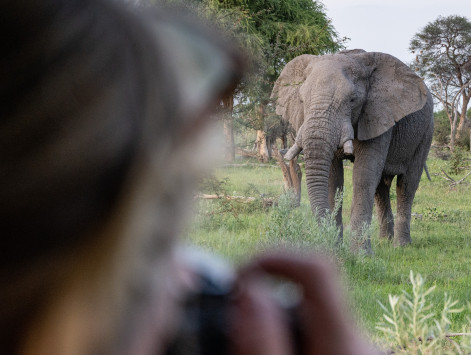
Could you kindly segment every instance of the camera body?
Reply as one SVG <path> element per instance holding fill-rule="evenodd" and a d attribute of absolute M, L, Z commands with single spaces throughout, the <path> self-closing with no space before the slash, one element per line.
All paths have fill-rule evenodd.
<path fill-rule="evenodd" d="M 236 297 L 235 282 L 235 274 L 228 264 L 216 256 L 194 248 L 184 248 L 178 252 L 180 258 L 196 279 L 197 287 L 195 291 L 189 293 L 184 300 L 182 317 L 180 319 L 177 333 L 167 350 L 166 355 L 225 355 L 230 353 L 230 306 Z M 293 341 L 294 354 L 302 354 L 300 329 L 296 309 L 296 302 L 288 302 L 280 301 L 278 297 L 274 297 L 280 307 L 287 315 L 288 324 Z"/>

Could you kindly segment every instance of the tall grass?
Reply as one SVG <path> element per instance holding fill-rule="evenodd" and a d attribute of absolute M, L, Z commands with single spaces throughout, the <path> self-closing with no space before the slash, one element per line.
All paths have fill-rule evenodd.
<path fill-rule="evenodd" d="M 383 343 L 391 348 L 395 354 L 468 354 L 471 350 L 469 336 L 459 343 L 449 338 L 460 336 L 467 333 L 449 333 L 450 327 L 452 323 L 450 319 L 451 315 L 463 312 L 464 308 L 458 306 L 458 301 L 453 299 L 445 293 L 443 299 L 442 308 L 438 313 L 433 311 L 433 304 L 428 300 L 428 296 L 434 292 L 435 286 L 427 288 L 423 276 L 410 272 L 411 294 L 405 291 L 400 295 L 389 295 L 389 303 L 388 307 L 379 302 L 384 313 L 376 328 L 384 334 Z"/>

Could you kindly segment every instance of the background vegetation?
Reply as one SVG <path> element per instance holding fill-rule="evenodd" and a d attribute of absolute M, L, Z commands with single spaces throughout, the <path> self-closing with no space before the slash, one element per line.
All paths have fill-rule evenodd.
<path fill-rule="evenodd" d="M 375 254 L 369 257 L 351 253 L 349 245 L 360 241 L 350 240 L 348 230 L 345 231 L 345 243 L 339 246 L 335 242 L 336 228 L 328 218 L 317 225 L 312 215 L 305 191 L 300 208 L 293 208 L 289 194 L 283 194 L 283 184 L 280 169 L 270 158 L 271 147 L 279 143 L 278 147 L 286 148 L 293 136 L 287 124 L 274 114 L 270 94 L 274 82 L 287 62 L 299 54 L 308 53 L 318 55 L 336 52 L 344 48 L 347 38 L 339 38 L 320 1 L 307 0 L 187 0 L 160 0 L 167 3 L 190 8 L 203 18 L 208 19 L 249 54 L 251 70 L 234 92 L 221 102 L 221 123 L 226 141 L 225 156 L 230 165 L 216 169 L 213 177 L 205 179 L 201 185 L 201 192 L 224 197 L 198 200 L 195 220 L 187 232 L 187 240 L 220 255 L 237 265 L 255 253 L 274 246 L 285 246 L 329 253 L 336 262 L 351 297 L 352 310 L 372 338 L 399 353 L 416 354 L 439 353 L 470 353 L 470 342 L 459 338 L 456 342 L 443 340 L 444 334 L 470 328 L 470 308 L 465 307 L 471 293 L 471 268 L 468 263 L 470 242 L 471 200 L 469 180 L 470 129 L 468 104 L 471 98 L 471 22 L 463 16 L 440 17 L 428 24 L 416 24 L 425 27 L 410 40 L 410 51 L 416 54 L 416 60 L 409 65 L 425 79 L 438 104 L 435 119 L 434 150 L 428 161 L 432 182 L 423 178 L 413 206 L 412 245 L 404 248 L 394 248 L 389 241 L 377 239 L 377 224 L 375 218 L 370 229 Z M 345 162 L 344 224 L 348 225 L 352 190 L 351 183 L 351 165 Z M 390 199 L 395 208 L 395 188 Z M 236 159 L 242 156 L 255 159 Z"/>
<path fill-rule="evenodd" d="M 395 248 L 386 240 L 379 240 L 376 219 L 373 220 L 372 231 L 373 256 L 350 254 L 348 229 L 346 233 L 346 243 L 338 249 L 335 245 L 335 227 L 327 221 L 319 226 L 314 221 L 305 190 L 303 193 L 301 207 L 293 209 L 287 196 L 283 194 L 281 170 L 274 164 L 260 164 L 255 160 L 241 160 L 238 164 L 217 168 L 212 179 L 206 179 L 201 188 L 203 192 L 227 196 L 256 197 L 250 201 L 239 199 L 198 200 L 194 221 L 187 233 L 188 240 L 201 247 L 221 255 L 238 265 L 255 253 L 262 251 L 273 246 L 286 246 L 330 253 L 338 266 L 351 298 L 352 310 L 368 333 L 377 341 L 388 342 L 388 335 L 376 328 L 383 319 L 384 310 L 378 302 L 389 306 L 389 295 L 402 295 L 402 289 L 412 294 L 410 271 L 421 275 L 425 279 L 422 289 L 435 288 L 427 297 L 428 304 L 433 304 L 430 311 L 440 320 L 446 292 L 448 298 L 459 301 L 455 308 L 465 306 L 471 295 L 471 266 L 468 262 L 471 239 L 469 224 L 471 220 L 471 185 L 465 180 L 455 186 L 444 174 L 456 181 L 464 177 L 469 168 L 469 154 L 465 152 L 457 158 L 447 150 L 434 150 L 428 161 L 432 182 L 428 181 L 424 174 L 413 207 L 412 233 L 413 245 L 403 248 Z M 471 313 L 467 308 L 460 312 L 448 314 L 450 322 L 444 331 L 458 332 L 471 326 L 467 318 Z M 352 190 L 351 181 L 352 165 L 345 163 L 344 224 L 348 226 Z M 391 201 L 395 209 L 395 189 L 392 187 Z M 278 201 L 276 205 L 270 206 L 270 201 Z M 451 344 L 445 341 L 445 349 Z"/>

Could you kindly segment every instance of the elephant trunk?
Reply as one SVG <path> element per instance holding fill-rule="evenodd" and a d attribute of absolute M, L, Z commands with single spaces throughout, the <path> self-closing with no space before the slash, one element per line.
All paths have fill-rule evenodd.
<path fill-rule="evenodd" d="M 318 127 L 314 129 L 312 134 L 306 134 L 307 138 L 303 140 L 307 190 L 311 206 L 312 211 L 322 218 L 330 210 L 329 203 L 329 178 L 332 161 L 339 142 L 338 131 L 333 128 L 328 130 L 325 125 L 323 130 Z"/>

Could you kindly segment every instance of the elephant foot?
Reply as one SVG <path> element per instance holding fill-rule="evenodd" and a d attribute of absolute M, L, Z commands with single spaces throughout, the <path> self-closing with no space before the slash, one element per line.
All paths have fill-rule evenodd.
<path fill-rule="evenodd" d="M 412 243 L 411 237 L 409 236 L 405 236 L 407 237 L 395 238 L 394 239 L 394 243 L 393 243 L 395 247 L 401 247 L 406 246 Z"/>
<path fill-rule="evenodd" d="M 383 233 L 381 231 L 379 236 L 381 240 L 382 239 L 384 240 L 386 239 L 391 242 L 392 242 L 394 238 L 393 234 L 389 233 Z"/>
<path fill-rule="evenodd" d="M 379 236 L 381 239 L 386 239 L 390 241 L 393 241 L 394 237 L 394 223 L 391 221 L 382 221 L 380 225 L 380 229 Z"/>
<path fill-rule="evenodd" d="M 363 254 L 370 257 L 374 256 L 374 252 L 370 245 L 365 247 L 357 248 L 351 248 L 351 252 L 354 254 Z"/>
<path fill-rule="evenodd" d="M 373 250 L 371 246 L 371 242 L 370 239 L 366 239 L 368 240 L 356 241 L 352 241 L 350 248 L 351 252 L 355 254 L 363 253 L 369 256 L 373 256 L 374 254 Z"/>

